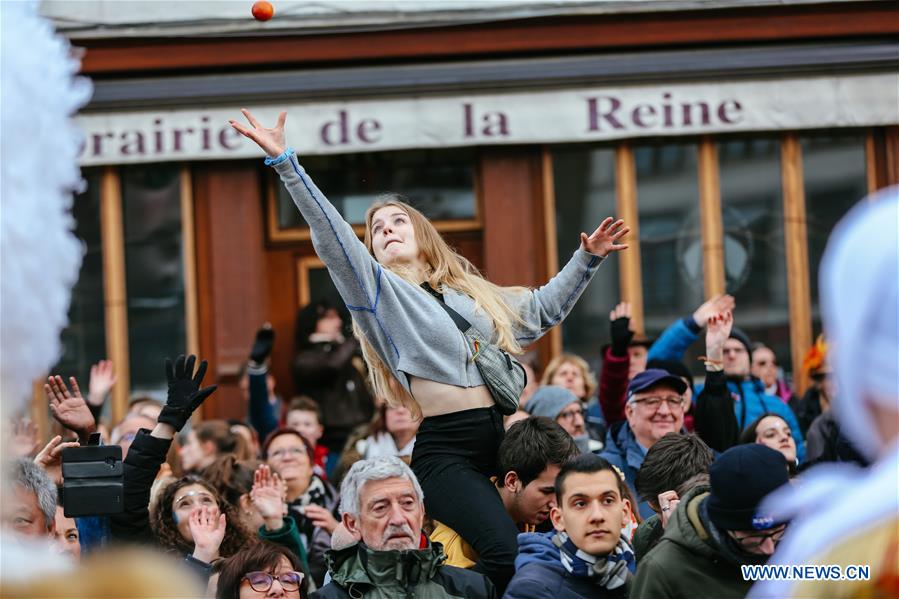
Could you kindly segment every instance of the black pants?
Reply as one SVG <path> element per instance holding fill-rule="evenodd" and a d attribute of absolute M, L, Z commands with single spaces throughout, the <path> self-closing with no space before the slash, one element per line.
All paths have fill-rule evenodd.
<path fill-rule="evenodd" d="M 514 572 L 514 560 L 518 550 L 516 525 L 508 514 L 494 485 L 489 479 L 496 474 L 496 459 L 498 447 L 504 436 L 503 418 L 495 408 L 479 408 L 424 419 L 417 434 L 411 465 L 423 489 L 425 508 L 428 515 L 453 529 L 478 552 L 479 559 L 474 569 L 488 576 L 497 588 L 497 596 L 501 596 Z"/>

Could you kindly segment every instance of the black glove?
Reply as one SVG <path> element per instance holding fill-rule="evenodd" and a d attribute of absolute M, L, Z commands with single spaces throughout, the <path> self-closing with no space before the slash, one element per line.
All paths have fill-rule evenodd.
<path fill-rule="evenodd" d="M 171 425 L 176 431 L 180 431 L 196 409 L 210 395 L 217 389 L 217 385 L 199 389 L 207 368 L 207 363 L 204 359 L 200 364 L 194 376 L 193 371 L 197 356 L 191 355 L 185 361 L 185 355 L 180 355 L 173 365 L 170 359 L 166 358 L 165 362 L 168 385 L 167 401 L 159 415 L 158 422 Z"/>
<path fill-rule="evenodd" d="M 630 319 L 626 317 L 620 317 L 610 322 L 611 348 L 611 353 L 616 356 L 623 357 L 627 355 L 627 348 L 635 333 L 629 329 Z"/>
<path fill-rule="evenodd" d="M 262 365 L 271 353 L 274 343 L 275 333 L 270 324 L 267 323 L 257 331 L 255 340 L 250 355 L 250 361 L 257 365 Z"/>

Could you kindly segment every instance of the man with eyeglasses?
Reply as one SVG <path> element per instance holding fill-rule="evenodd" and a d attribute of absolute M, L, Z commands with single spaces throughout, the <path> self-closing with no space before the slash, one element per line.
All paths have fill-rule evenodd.
<path fill-rule="evenodd" d="M 671 515 L 664 536 L 638 565 L 637 575 L 630 598 L 714 597 L 720 599 L 745 597 L 753 582 L 744 580 L 741 569 L 742 565 L 763 565 L 769 560 L 786 531 L 787 523 L 776 519 L 758 508 L 766 496 L 789 482 L 786 460 L 781 453 L 760 444 L 748 444 L 734 447 L 723 453 L 709 468 L 710 487 L 700 486 L 688 492 Z"/>
<path fill-rule="evenodd" d="M 625 408 L 626 421 L 614 424 L 609 430 L 604 448 L 600 455 L 622 471 L 633 495 L 637 497 L 634 480 L 647 452 L 665 434 L 682 432 L 683 425 L 686 384 L 684 380 L 662 369 L 649 369 L 636 375 L 629 383 Z M 651 517 L 654 513 L 647 501 L 638 503 L 639 512 L 643 518 Z"/>

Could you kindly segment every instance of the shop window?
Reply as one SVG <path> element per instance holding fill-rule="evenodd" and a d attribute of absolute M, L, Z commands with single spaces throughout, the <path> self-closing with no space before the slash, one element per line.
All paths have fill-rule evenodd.
<path fill-rule="evenodd" d="M 821 333 L 821 323 L 819 309 L 819 266 L 827 241 L 838 221 L 862 198 L 868 193 L 866 177 L 865 136 L 863 132 L 833 133 L 800 137 L 802 151 L 807 223 L 810 288 L 814 335 Z"/>
<path fill-rule="evenodd" d="M 746 332 L 752 340 L 761 342 L 772 348 L 785 372 L 791 373 L 789 302 L 781 172 L 780 138 L 725 139 L 719 141 L 719 174 L 724 240 L 724 270 L 727 291 L 736 299 L 735 324 Z"/>
<path fill-rule="evenodd" d="M 615 153 L 613 148 L 595 148 L 571 147 L 555 149 L 553 153 L 553 175 L 555 190 L 558 259 L 560 269 L 577 248 L 581 231 L 591 233 L 604 217 L 616 215 L 615 180 Z M 619 260 L 614 256 L 601 265 L 595 277 L 562 325 L 564 351 L 580 355 L 587 360 L 598 374 L 600 347 L 609 340 L 609 312 L 619 300 Z"/>
<path fill-rule="evenodd" d="M 637 200 L 639 219 L 640 268 L 644 305 L 645 333 L 654 338 L 672 323 L 692 313 L 703 300 L 704 279 L 703 270 L 703 250 L 699 203 L 696 145 L 692 143 L 668 143 L 637 146 L 633 149 L 637 178 Z M 691 369 L 701 372 L 700 364 L 694 359 L 702 351 L 694 343 L 684 361 Z"/>
<path fill-rule="evenodd" d="M 365 212 L 378 195 L 387 192 L 396 192 L 405 196 L 413 206 L 421 211 L 442 231 L 474 230 L 480 226 L 475 189 L 475 171 L 476 157 L 474 148 L 423 150 L 313 156 L 302 157 L 302 164 L 319 188 L 347 221 L 355 226 L 361 235 Z M 309 239 L 308 227 L 286 190 L 273 174 L 269 179 L 269 238 L 274 241 L 285 241 Z"/>
<path fill-rule="evenodd" d="M 178 165 L 158 165 L 124 166 L 120 171 L 125 247 L 128 335 L 132 394 L 147 393 L 164 395 L 166 384 L 163 359 L 185 353 L 186 341 L 184 275 L 182 252 L 182 229 L 180 199 L 181 169 Z"/>
<path fill-rule="evenodd" d="M 83 253 L 82 262 L 77 283 L 73 286 L 68 316 L 68 324 L 61 334 L 62 356 L 51 372 L 65 377 L 75 376 L 86 394 L 88 386 L 91 365 L 106 357 L 103 273 L 100 215 L 100 173 L 95 170 L 84 170 L 83 176 L 87 185 L 86 190 L 74 198 L 72 211 L 75 222 L 75 234 L 82 241 Z"/>

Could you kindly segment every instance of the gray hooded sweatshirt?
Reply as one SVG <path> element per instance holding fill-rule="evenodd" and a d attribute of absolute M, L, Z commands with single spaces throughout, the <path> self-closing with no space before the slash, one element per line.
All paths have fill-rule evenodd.
<path fill-rule="evenodd" d="M 461 332 L 434 297 L 379 264 L 334 207 L 315 185 L 299 164 L 295 154 L 274 166 L 310 229 L 314 249 L 326 266 L 337 289 L 354 318 L 380 357 L 407 391 L 411 393 L 408 375 L 460 387 L 478 387 L 484 383 Z M 525 324 L 514 327 L 515 338 L 524 346 L 538 339 L 567 315 L 594 275 L 602 258 L 578 249 L 562 270 L 542 288 L 523 292 L 508 291 L 507 302 L 517 310 Z M 491 319 L 483 312 L 475 311 L 473 299 L 452 289 L 442 288 L 446 303 L 464 317 L 485 337 L 494 339 L 495 331 Z"/>

